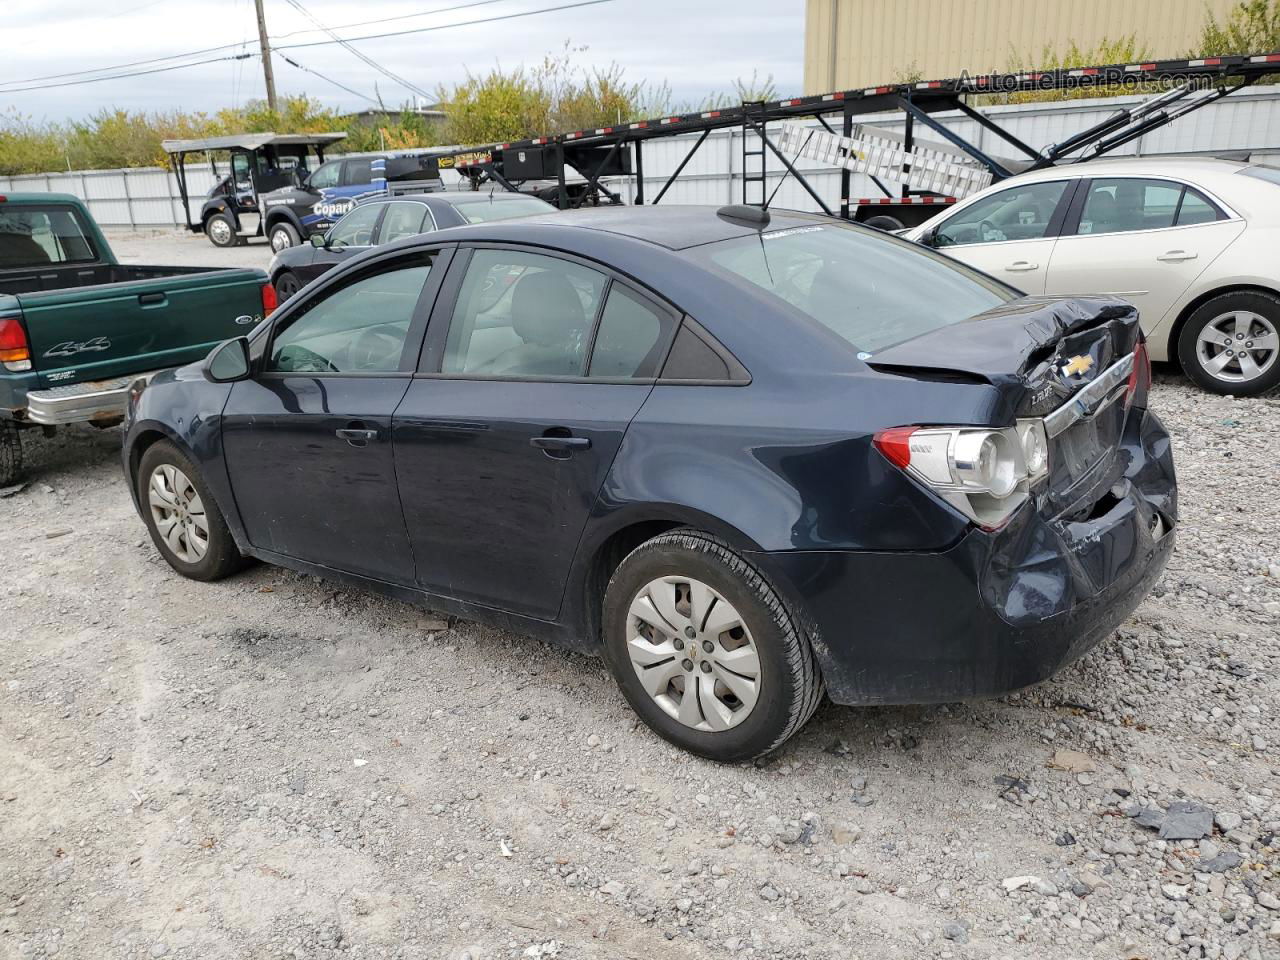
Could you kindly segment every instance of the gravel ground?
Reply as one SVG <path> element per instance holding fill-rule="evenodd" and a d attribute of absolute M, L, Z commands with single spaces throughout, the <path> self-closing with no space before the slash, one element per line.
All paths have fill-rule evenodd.
<path fill-rule="evenodd" d="M 30 485 L 0 502 L 0 683 L 0 955 L 16 957 L 133 958 L 693 958 L 1256 958 L 1280 956 L 1280 884 L 1272 835 L 1280 834 L 1277 694 L 1280 557 L 1276 487 L 1280 401 L 1211 398 L 1164 371 L 1152 397 L 1175 437 L 1184 512 L 1177 551 L 1161 585 L 1112 639 L 1053 682 L 1001 700 L 930 707 L 851 709 L 826 706 L 782 752 L 757 765 L 719 766 L 673 750 L 636 723 L 599 661 L 265 565 L 216 585 L 183 581 L 158 557 L 132 509 L 118 465 L 118 432 L 79 428 L 29 442 Z M 267 253 L 256 247 L 221 252 L 188 237 L 208 263 Z"/>

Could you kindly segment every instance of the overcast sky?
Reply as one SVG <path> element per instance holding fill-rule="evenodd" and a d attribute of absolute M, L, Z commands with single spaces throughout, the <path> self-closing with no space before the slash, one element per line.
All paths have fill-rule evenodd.
<path fill-rule="evenodd" d="M 568 42 L 589 48 L 575 59 L 584 65 L 619 63 L 630 81 L 668 82 L 677 101 L 699 101 L 712 91 L 731 91 L 734 78 L 772 75 L 780 96 L 800 93 L 802 84 L 803 0 L 609 0 L 601 3 L 504 20 L 362 41 L 356 49 L 425 92 L 493 66 L 533 65 Z M 212 110 L 265 96 L 260 60 L 221 61 L 179 70 L 78 85 L 15 92 L 14 86 L 63 83 L 78 77 L 36 78 L 189 53 L 226 44 L 245 46 L 201 54 L 196 60 L 258 50 L 253 0 L 4 0 L 4 57 L 0 65 L 0 109 L 50 121 L 82 117 L 108 105 L 137 110 Z M 564 5 L 576 0 L 297 0 L 323 25 L 333 27 L 433 11 L 437 13 L 338 30 L 345 38 L 453 24 Z M 370 97 L 376 85 L 387 104 L 399 104 L 414 96 L 337 44 L 281 50 L 299 63 Z M 357 110 L 370 102 L 275 58 L 276 84 L 280 94 L 306 93 L 334 107 Z M 267 27 L 279 47 L 329 39 L 287 0 L 266 0 Z M 126 68 L 144 70 L 168 64 L 158 63 Z"/>

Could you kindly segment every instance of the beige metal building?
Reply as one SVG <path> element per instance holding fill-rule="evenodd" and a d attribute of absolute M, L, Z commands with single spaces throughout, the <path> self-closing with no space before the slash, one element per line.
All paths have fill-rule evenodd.
<path fill-rule="evenodd" d="M 1062 53 L 1072 40 L 1083 49 L 1092 49 L 1105 40 L 1114 42 L 1134 34 L 1140 47 L 1152 58 L 1174 58 L 1185 55 L 1199 38 L 1208 11 L 1222 20 L 1236 0 L 955 0 L 806 0 L 804 85 L 806 95 L 912 78 L 941 79 L 969 72 L 1002 72 L 1017 66 L 1037 66 L 1045 48 Z"/>

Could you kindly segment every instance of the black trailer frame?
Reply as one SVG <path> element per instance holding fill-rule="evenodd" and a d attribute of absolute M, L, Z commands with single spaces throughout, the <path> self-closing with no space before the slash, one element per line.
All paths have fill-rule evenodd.
<path fill-rule="evenodd" d="M 556 180 L 551 198 L 563 209 L 590 204 L 620 204 L 623 200 L 601 182 L 606 160 L 594 167 L 583 160 L 582 147 L 608 148 L 607 158 L 634 156 L 630 167 L 636 175 L 635 204 L 644 204 L 643 145 L 649 139 L 693 133 L 702 134 L 650 202 L 659 203 L 713 130 L 735 127 L 743 129 L 743 203 L 765 204 L 766 162 L 771 154 L 827 214 L 862 221 L 892 209 L 921 222 L 954 198 L 911 189 L 904 183 L 897 193 L 877 179 L 882 198 L 851 199 L 852 172 L 842 168 L 840 208 L 834 212 L 768 134 L 768 123 L 815 117 L 828 132 L 836 133 L 827 119 L 839 115 L 843 137 L 852 136 L 855 116 L 895 111 L 905 114 L 905 146 L 913 148 L 917 124 L 936 134 L 989 170 L 995 181 L 1032 169 L 1085 161 L 1101 156 L 1148 132 L 1252 84 L 1265 75 L 1280 72 L 1280 53 L 1258 54 L 1156 61 L 1004 74 L 969 75 L 943 80 L 890 84 L 725 108 L 441 153 L 440 167 L 457 169 L 477 189 L 482 182 L 493 182 L 505 189 L 518 190 L 523 178 L 511 175 L 509 157 L 518 154 L 527 165 L 530 151 L 538 151 L 544 176 Z M 972 96 L 1102 88 L 1128 88 L 1145 92 L 1158 83 L 1169 89 L 1125 109 L 1057 144 L 1035 149 L 965 101 Z M 1023 154 L 1018 163 L 1009 167 L 945 125 L 935 114 L 955 109 Z M 585 184 L 566 184 L 567 168 L 585 178 Z M 749 160 L 760 163 L 758 169 L 748 167 Z"/>

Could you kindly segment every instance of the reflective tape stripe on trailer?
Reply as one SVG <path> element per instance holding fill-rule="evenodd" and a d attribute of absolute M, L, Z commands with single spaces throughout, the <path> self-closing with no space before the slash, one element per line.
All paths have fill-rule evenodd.
<path fill-rule="evenodd" d="M 953 204 L 957 202 L 958 197 L 948 197 L 862 198 L 842 201 L 842 205 L 896 205 L 900 204 L 915 205 L 936 205 Z"/>

